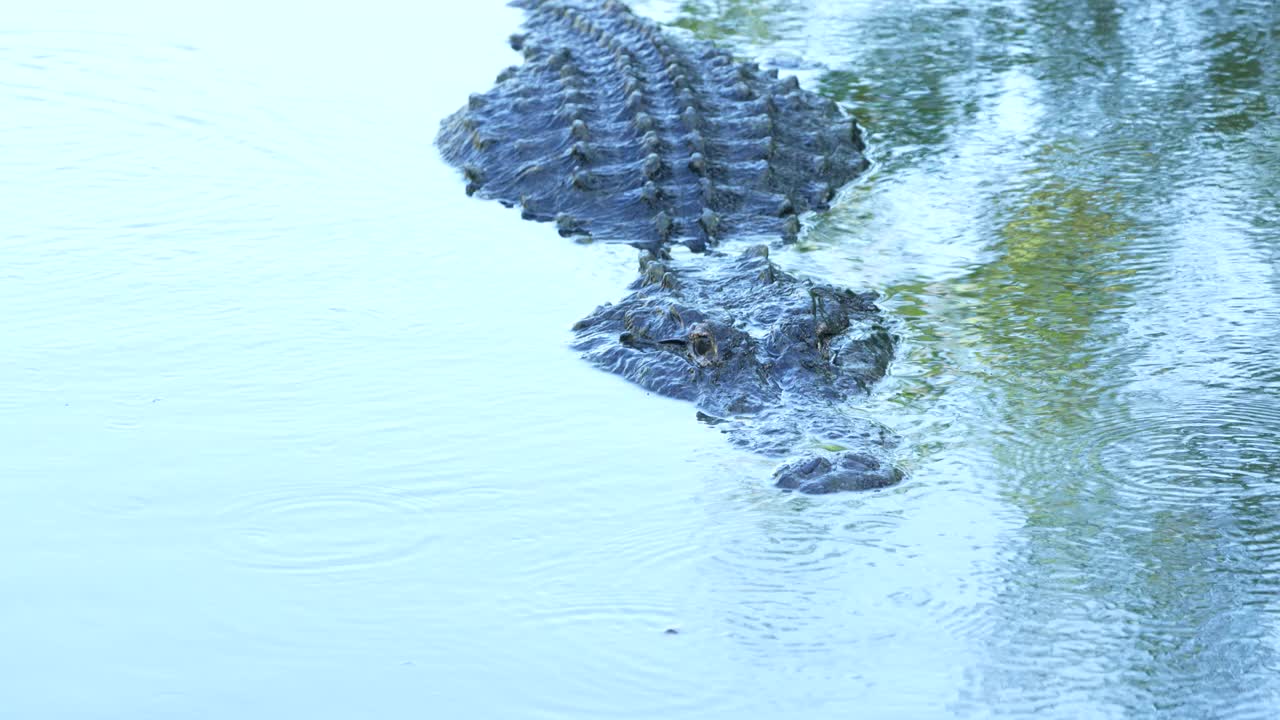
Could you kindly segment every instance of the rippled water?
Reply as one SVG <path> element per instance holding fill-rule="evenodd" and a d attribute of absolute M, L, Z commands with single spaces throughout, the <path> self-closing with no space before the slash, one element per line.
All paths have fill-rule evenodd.
<path fill-rule="evenodd" d="M 0 539 L 6 571 L 0 594 L 0 704 L 15 717 L 950 717 L 1274 717 L 1280 702 L 1280 282 L 1280 11 L 1273 2 L 671 2 L 651 0 L 636 9 L 788 70 L 849 106 L 869 128 L 875 167 L 778 262 L 818 278 L 882 292 L 904 340 L 892 374 L 861 411 L 901 433 L 909 481 L 889 492 L 819 498 L 782 495 L 768 486 L 769 462 L 734 450 L 684 404 L 656 398 L 587 366 L 567 350 L 568 326 L 629 282 L 635 258 L 626 248 L 574 245 L 496 205 L 467 199 L 430 144 L 438 121 L 517 57 L 502 49 L 520 14 L 487 2 L 447 11 L 377 0 L 352 9 L 233 2 L 191 11 L 132 1 L 108 8 L 34 5 L 9 12 L 0 44 L 0 488 Z"/>

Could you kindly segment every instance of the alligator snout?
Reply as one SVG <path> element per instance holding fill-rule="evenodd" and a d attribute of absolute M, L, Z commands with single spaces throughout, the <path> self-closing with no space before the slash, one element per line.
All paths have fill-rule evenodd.
<path fill-rule="evenodd" d="M 879 489 L 897 484 L 903 477 L 902 471 L 891 464 L 865 453 L 844 451 L 829 457 L 821 455 L 805 457 L 779 467 L 774 474 L 775 485 L 780 488 L 796 490 L 808 494 L 824 494 L 843 491 Z"/>

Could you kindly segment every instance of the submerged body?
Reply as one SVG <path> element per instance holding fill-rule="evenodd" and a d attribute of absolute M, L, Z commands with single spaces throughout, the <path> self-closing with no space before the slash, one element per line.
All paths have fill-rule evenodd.
<path fill-rule="evenodd" d="M 841 407 L 884 375 L 894 345 L 870 296 L 798 280 L 773 266 L 762 244 L 733 259 L 714 249 L 723 238 L 796 237 L 801 212 L 825 209 L 836 190 L 867 167 L 859 128 L 832 102 L 750 64 L 739 63 L 710 43 L 673 37 L 613 0 L 601 3 L 518 0 L 527 11 L 526 32 L 511 39 L 527 62 L 502 72 L 495 87 L 443 121 L 438 141 L 445 159 L 464 170 L 470 192 L 521 208 L 525 218 L 554 222 L 562 235 L 628 243 L 642 249 L 641 274 L 626 299 L 600 308 L 575 326 L 578 346 L 593 363 L 664 395 L 690 400 L 738 444 L 769 455 L 802 457 L 779 468 L 777 485 L 812 493 L 884 487 L 902 476 L 883 456 L 891 441 L 879 427 L 849 417 Z M 678 243 L 702 256 L 677 264 L 669 250 Z"/>

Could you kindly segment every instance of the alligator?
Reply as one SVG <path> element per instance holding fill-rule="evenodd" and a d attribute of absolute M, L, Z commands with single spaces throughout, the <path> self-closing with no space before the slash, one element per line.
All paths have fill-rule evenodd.
<path fill-rule="evenodd" d="M 902 473 L 888 457 L 895 438 L 879 425 L 850 415 L 847 406 L 886 374 L 895 341 L 875 303 L 876 296 L 796 278 L 770 261 L 767 240 L 794 241 L 801 230 L 800 215 L 827 209 L 837 190 L 868 168 L 860 127 L 833 101 L 801 88 L 797 79 L 741 61 L 714 44 L 668 31 L 615 0 L 514 0 L 527 13 L 523 29 L 509 40 L 525 61 L 500 73 L 494 86 L 442 121 L 437 143 L 445 159 L 463 172 L 467 192 L 520 209 L 525 219 L 552 222 L 562 236 L 630 244 L 640 250 L 640 275 L 624 299 L 600 307 L 574 326 L 574 346 L 592 363 L 661 395 L 690 400 L 700 419 L 723 430 L 735 444 L 766 455 L 790 459 L 773 473 L 776 486 L 813 494 L 886 487 L 901 481 Z M 748 246 L 730 253 L 730 244 Z"/>

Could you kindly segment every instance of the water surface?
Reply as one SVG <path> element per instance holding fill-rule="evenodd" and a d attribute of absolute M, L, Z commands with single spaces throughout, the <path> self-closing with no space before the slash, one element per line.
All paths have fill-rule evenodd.
<path fill-rule="evenodd" d="M 910 717 L 1272 717 L 1280 704 L 1280 489 L 1280 192 L 1280 15 L 1272 2 L 1251 2 L 637 2 L 637 10 L 776 66 L 847 105 L 868 127 L 875 168 L 777 260 L 789 270 L 882 294 L 904 340 L 891 375 L 857 411 L 899 432 L 910 479 L 892 491 L 815 499 L 770 489 L 770 462 L 734 450 L 684 404 L 655 397 L 586 365 L 567 348 L 571 323 L 621 293 L 635 269 L 632 250 L 571 243 L 495 204 L 469 200 L 430 144 L 439 120 L 518 58 L 503 46 L 520 13 L 488 2 L 447 11 L 391 1 L 341 8 L 232 2 L 190 11 L 133 0 L 107 8 L 39 5 L 13 11 L 0 37 L 0 333 L 0 542 L 7 568 L 0 605 L 0 696 L 14 717 Z"/>

